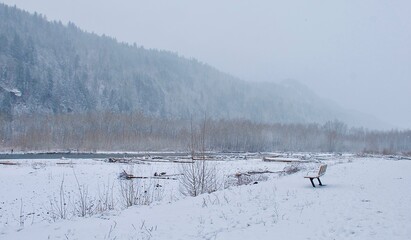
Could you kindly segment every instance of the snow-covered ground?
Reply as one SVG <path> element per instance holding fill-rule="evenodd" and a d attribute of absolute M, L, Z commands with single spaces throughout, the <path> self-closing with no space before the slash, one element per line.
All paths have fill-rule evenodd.
<path fill-rule="evenodd" d="M 219 191 L 194 197 L 185 197 L 180 194 L 178 180 L 150 179 L 140 180 L 141 184 L 156 185 L 160 186 L 149 190 L 159 197 L 157 202 L 148 205 L 125 208 L 122 203 L 119 191 L 120 181 L 116 178 L 123 169 L 137 176 L 152 176 L 154 172 L 165 172 L 169 175 L 178 174 L 182 164 L 174 163 L 121 164 L 89 159 L 73 160 L 17 160 L 21 165 L 0 165 L 0 239 L 237 239 L 411 239 L 411 193 L 410 189 L 411 177 L 411 161 L 379 158 L 359 158 L 351 156 L 332 157 L 322 161 L 328 164 L 327 173 L 322 177 L 323 187 L 313 188 L 308 180 L 303 178 L 307 171 L 317 167 L 319 163 L 300 163 L 301 171 L 293 174 L 265 174 L 267 181 L 260 181 L 256 184 L 229 187 Z M 238 158 L 215 162 L 215 166 L 221 179 L 238 172 L 257 171 L 269 171 L 274 172 L 284 169 L 288 163 L 263 162 L 261 158 L 249 159 Z M 80 193 L 79 187 L 96 206 L 99 202 L 98 196 L 108 192 L 113 194 L 114 210 L 103 211 L 82 217 L 74 216 Z M 67 219 L 60 219 L 50 215 L 57 213 L 56 206 L 61 198 L 62 185 L 67 203 Z"/>

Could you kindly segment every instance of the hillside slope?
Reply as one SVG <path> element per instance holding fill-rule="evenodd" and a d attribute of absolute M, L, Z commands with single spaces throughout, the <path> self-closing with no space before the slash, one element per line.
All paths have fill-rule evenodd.
<path fill-rule="evenodd" d="M 125 112 L 138 111 L 152 116 L 174 118 L 202 118 L 204 114 L 215 119 L 236 119 L 240 118 L 267 123 L 277 122 L 290 123 L 324 122 L 333 119 L 338 119 L 354 125 L 364 125 L 360 121 L 335 105 L 326 102 L 296 82 L 288 82 L 283 84 L 267 83 L 249 83 L 219 71 L 194 59 L 187 59 L 170 52 L 154 50 L 118 42 L 112 38 L 84 32 L 71 23 L 66 26 L 59 22 L 49 22 L 41 15 L 27 13 L 16 8 L 0 4 L 0 114 L 8 119 L 23 113 L 53 113 L 103 111 Z"/>

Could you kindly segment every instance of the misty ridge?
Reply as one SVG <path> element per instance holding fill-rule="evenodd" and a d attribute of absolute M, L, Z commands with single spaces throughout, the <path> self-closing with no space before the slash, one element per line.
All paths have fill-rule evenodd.
<path fill-rule="evenodd" d="M 338 151 L 392 153 L 411 153 L 411 131 L 385 131 L 373 130 L 383 125 L 377 119 L 358 113 L 353 113 L 319 97 L 298 81 L 288 80 L 280 84 L 259 82 L 250 83 L 220 71 L 207 64 L 166 51 L 144 48 L 135 44 L 119 43 L 115 38 L 88 33 L 71 23 L 64 25 L 60 22 L 49 22 L 44 16 L 27 12 L 0 3 L 0 150 L 45 151 L 74 149 L 80 151 L 113 151 L 166 150 L 187 151 L 193 138 L 204 138 L 206 149 L 212 151 Z"/>

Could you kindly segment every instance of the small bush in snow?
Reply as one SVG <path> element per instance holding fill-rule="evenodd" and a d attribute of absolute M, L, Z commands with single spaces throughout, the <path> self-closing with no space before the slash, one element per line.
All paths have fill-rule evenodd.
<path fill-rule="evenodd" d="M 224 184 L 225 188 L 231 187 L 232 186 L 236 186 L 247 185 L 257 183 L 263 181 L 267 181 L 268 177 L 266 175 L 262 174 L 239 174 L 239 173 L 232 176 L 228 176 Z"/>
<path fill-rule="evenodd" d="M 119 180 L 120 189 L 120 198 L 122 203 L 125 207 L 129 207 L 135 205 L 148 205 L 156 201 L 162 200 L 164 195 L 164 191 L 157 182 L 153 181 L 145 181 L 141 179 L 130 179 L 128 180 Z"/>
<path fill-rule="evenodd" d="M 114 184 L 111 185 L 111 187 L 109 183 L 107 186 L 103 185 L 103 190 L 101 191 L 99 186 L 98 195 L 98 199 L 97 197 L 95 212 L 97 213 L 101 213 L 112 210 L 115 208 L 116 203 L 114 199 Z"/>
<path fill-rule="evenodd" d="M 293 174 L 302 170 L 303 170 L 303 166 L 302 168 L 301 164 L 297 163 L 293 163 L 293 164 L 288 165 L 283 169 L 284 173 L 290 175 L 288 174 Z"/>
<path fill-rule="evenodd" d="M 88 185 L 80 184 L 76 174 L 73 169 L 73 172 L 77 185 L 78 194 L 76 199 L 74 199 L 73 205 L 77 216 L 83 217 L 93 215 L 94 213 L 95 203 L 94 205 L 95 200 L 89 196 Z"/>
<path fill-rule="evenodd" d="M 66 219 L 68 218 L 70 213 L 69 210 L 69 204 L 70 198 L 67 194 L 65 189 L 64 180 L 64 176 L 63 178 L 60 185 L 59 194 L 57 197 L 55 195 L 50 201 L 50 206 L 48 210 L 48 213 L 53 221 L 56 221 L 60 219 Z"/>
<path fill-rule="evenodd" d="M 217 171 L 215 166 L 212 162 L 205 160 L 196 160 L 192 163 L 187 163 L 180 165 L 180 173 L 182 174 L 179 179 L 180 187 L 180 192 L 187 196 L 197 196 L 204 193 L 210 193 L 216 191 L 218 188 Z"/>

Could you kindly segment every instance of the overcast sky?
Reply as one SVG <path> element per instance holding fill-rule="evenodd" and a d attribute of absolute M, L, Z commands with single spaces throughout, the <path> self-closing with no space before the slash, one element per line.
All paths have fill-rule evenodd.
<path fill-rule="evenodd" d="M 119 40 L 132 43 L 146 47 L 169 50 L 191 58 L 195 58 L 248 81 L 272 81 L 279 82 L 285 79 L 294 79 L 303 83 L 324 98 L 331 99 L 346 108 L 372 114 L 380 119 L 397 127 L 411 129 L 411 0 L 289 0 L 285 1 L 269 0 L 211 0 L 205 1 L 181 0 L 37 0 L 0 0 L 9 5 L 15 5 L 30 12 L 37 12 L 46 15 L 49 20 L 60 20 L 64 23 L 70 21 L 86 31 L 113 36 Z"/>

